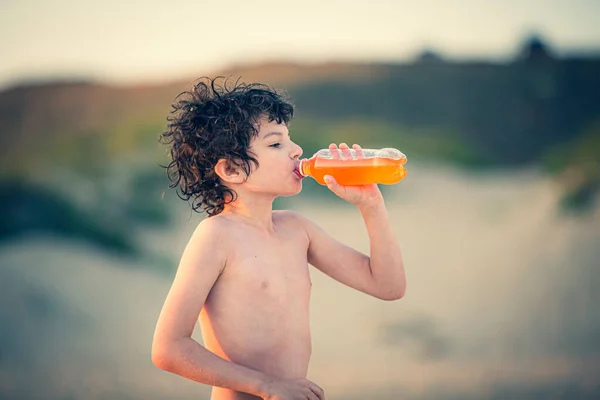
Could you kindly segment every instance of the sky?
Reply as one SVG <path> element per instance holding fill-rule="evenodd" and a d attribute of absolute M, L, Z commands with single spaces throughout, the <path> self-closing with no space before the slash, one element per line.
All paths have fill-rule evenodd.
<path fill-rule="evenodd" d="M 558 54 L 579 49 L 600 50 L 599 0 L 457 0 L 444 2 L 436 0 L 306 0 L 292 2 L 283 0 L 179 0 L 175 2 L 127 0 L 0 0 L 0 90 L 28 79 L 42 80 L 71 78 L 90 79 L 119 83 L 159 82 L 203 74 L 234 64 L 281 60 L 313 63 L 327 61 L 392 62 L 409 60 L 425 48 L 434 49 L 449 58 L 506 58 L 514 56 L 523 40 L 532 33 L 539 33 Z"/>

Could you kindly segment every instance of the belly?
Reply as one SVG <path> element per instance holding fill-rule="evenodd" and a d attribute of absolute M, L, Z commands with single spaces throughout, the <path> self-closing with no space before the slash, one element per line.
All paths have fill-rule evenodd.
<path fill-rule="evenodd" d="M 206 348 L 223 358 L 233 362 L 265 373 L 270 376 L 289 379 L 306 378 L 311 352 L 311 341 L 309 324 L 310 280 L 282 287 L 269 283 L 266 288 L 263 282 L 257 282 L 258 287 L 229 285 L 229 287 L 214 288 L 201 312 L 200 319 L 202 334 Z"/>
<path fill-rule="evenodd" d="M 210 400 L 262 400 L 262 398 L 260 397 L 245 393 L 237 392 L 227 389 L 217 387 L 213 387 L 211 395 Z"/>

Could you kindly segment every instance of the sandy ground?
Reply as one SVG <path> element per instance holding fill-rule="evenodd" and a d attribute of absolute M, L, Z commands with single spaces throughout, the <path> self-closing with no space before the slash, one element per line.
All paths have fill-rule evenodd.
<path fill-rule="evenodd" d="M 311 267 L 313 283 L 311 318 L 314 351 L 308 377 L 324 388 L 330 400 L 374 399 L 569 398 L 599 392 L 600 372 L 600 314 L 594 308 L 600 301 L 595 285 L 600 283 L 600 208 L 584 217 L 557 214 L 557 188 L 534 170 L 470 175 L 436 167 L 412 166 L 408 179 L 385 190 L 386 200 L 404 256 L 408 285 L 406 297 L 398 302 L 382 302 L 339 284 Z M 170 285 L 170 277 L 146 270 L 142 262 L 127 262 L 76 243 L 41 237 L 4 245 L 0 252 L 0 393 L 8 398 L 105 399 L 209 398 L 209 388 L 156 369 L 150 362 L 150 349 L 155 322 Z M 317 222 L 338 239 L 367 253 L 369 240 L 358 212 L 352 206 L 300 196 L 291 206 Z M 163 232 L 147 232 L 142 236 L 147 247 L 167 254 L 176 261 L 199 218 L 183 211 L 174 226 Z M 199 328 L 193 337 L 201 343 Z"/>

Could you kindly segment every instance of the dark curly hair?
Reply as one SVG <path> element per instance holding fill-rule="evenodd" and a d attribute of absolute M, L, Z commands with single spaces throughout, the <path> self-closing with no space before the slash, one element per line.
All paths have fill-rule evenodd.
<path fill-rule="evenodd" d="M 228 80 L 223 77 L 210 78 L 205 77 L 198 79 L 190 91 L 184 91 L 175 98 L 170 114 L 167 118 L 167 130 L 160 135 L 159 142 L 170 145 L 170 154 L 171 162 L 165 167 L 170 183 L 169 188 L 178 187 L 177 196 L 186 201 L 192 198 L 192 210 L 197 211 L 201 208 L 211 217 L 223 211 L 225 205 L 235 200 L 238 194 L 223 184 L 213 169 L 220 159 L 226 159 L 228 167 L 241 167 L 248 177 L 251 171 L 250 161 L 258 168 L 258 161 L 249 150 L 251 141 L 258 133 L 257 123 L 263 118 L 288 125 L 293 117 L 294 108 L 285 93 L 260 83 L 243 84 L 237 80 L 232 87 L 228 87 Z M 225 81 L 220 85 L 216 81 L 220 79 Z"/>

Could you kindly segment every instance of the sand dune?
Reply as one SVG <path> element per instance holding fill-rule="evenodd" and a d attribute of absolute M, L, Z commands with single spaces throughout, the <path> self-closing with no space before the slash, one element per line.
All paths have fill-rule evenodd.
<path fill-rule="evenodd" d="M 588 394 L 598 389 L 600 316 L 594 308 L 600 301 L 595 285 L 600 283 L 600 248 L 599 211 L 582 218 L 557 214 L 558 193 L 551 182 L 533 170 L 470 175 L 443 168 L 412 165 L 409 178 L 386 191 L 386 199 L 404 255 L 408 281 L 407 296 L 399 302 L 383 302 L 347 288 L 311 268 L 313 283 L 311 319 L 313 338 L 313 357 L 308 377 L 325 388 L 329 399 L 470 398 L 545 398 L 562 393 Z M 155 321 L 170 284 L 169 279 L 109 257 L 92 248 L 50 238 L 33 238 L 0 248 L 0 395 L 9 399 L 19 394 L 32 398 L 112 399 L 129 398 L 208 398 L 209 388 L 156 369 L 150 362 L 150 348 Z M 301 195 L 291 204 L 339 239 L 363 251 L 368 251 L 367 236 L 357 211 L 347 204 L 326 202 Z M 177 259 L 198 219 L 179 206 L 178 224 L 163 232 L 151 232 L 144 237 L 148 246 L 161 248 Z M 201 341 L 198 328 L 193 337 Z"/>

